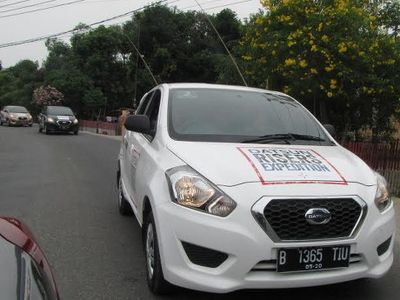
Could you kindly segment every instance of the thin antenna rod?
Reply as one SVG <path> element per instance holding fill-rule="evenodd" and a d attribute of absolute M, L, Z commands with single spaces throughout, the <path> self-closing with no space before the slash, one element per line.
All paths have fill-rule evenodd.
<path fill-rule="evenodd" d="M 214 25 L 206 12 L 199 2 L 196 0 L 194 0 L 200 8 L 210 24 L 220 40 L 231 59 L 237 70 L 245 86 L 247 87 L 248 85 L 237 63 L 235 59 L 231 53 L 220 35 L 218 31 Z"/>
<path fill-rule="evenodd" d="M 150 74 L 155 84 L 157 85 L 159 84 L 154 75 L 149 66 L 144 58 L 144 55 L 141 54 L 139 50 L 129 37 L 128 35 L 123 32 L 121 33 L 126 37 L 133 47 L 143 62 L 146 68 Z"/>

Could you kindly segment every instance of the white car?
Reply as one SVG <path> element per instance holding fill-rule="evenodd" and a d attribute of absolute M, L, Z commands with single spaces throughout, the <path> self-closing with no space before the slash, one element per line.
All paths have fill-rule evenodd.
<path fill-rule="evenodd" d="M 240 289 L 289 288 L 330 284 L 362 278 L 379 278 L 389 270 L 393 262 L 393 248 L 395 233 L 395 214 L 385 179 L 373 171 L 358 157 L 338 144 L 316 118 L 294 99 L 282 93 L 243 87 L 201 84 L 163 84 L 156 87 L 143 97 L 135 115 L 127 117 L 118 163 L 119 210 L 123 215 L 133 212 L 142 228 L 149 288 L 156 293 L 166 292 L 171 285 L 209 292 L 224 293 Z"/>

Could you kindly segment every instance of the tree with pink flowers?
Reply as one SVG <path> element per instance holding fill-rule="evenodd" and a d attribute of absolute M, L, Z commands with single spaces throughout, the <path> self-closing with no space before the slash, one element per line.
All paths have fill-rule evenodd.
<path fill-rule="evenodd" d="M 33 103 L 34 103 L 39 106 L 54 105 L 61 105 L 63 101 L 64 97 L 64 95 L 54 87 L 47 85 L 49 86 L 41 86 L 33 91 Z"/>

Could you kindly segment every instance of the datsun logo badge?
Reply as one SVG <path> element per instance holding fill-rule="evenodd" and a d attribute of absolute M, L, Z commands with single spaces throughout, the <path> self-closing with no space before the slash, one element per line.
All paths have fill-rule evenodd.
<path fill-rule="evenodd" d="M 306 212 L 305 217 L 308 223 L 312 225 L 320 225 L 327 224 L 331 219 L 331 215 L 330 211 L 324 208 L 311 208 Z"/>

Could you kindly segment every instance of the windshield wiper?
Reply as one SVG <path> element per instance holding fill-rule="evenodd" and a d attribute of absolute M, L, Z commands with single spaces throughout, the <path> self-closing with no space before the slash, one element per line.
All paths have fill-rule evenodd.
<path fill-rule="evenodd" d="M 292 133 L 288 133 L 286 134 L 270 134 L 262 136 L 252 139 L 242 141 L 241 143 L 256 143 L 260 142 L 267 143 L 271 143 L 277 141 L 283 141 L 287 143 L 288 144 L 290 144 L 289 140 L 302 140 L 315 141 L 319 141 L 323 142 L 327 140 L 317 136 L 305 135 L 304 135 Z"/>
<path fill-rule="evenodd" d="M 290 144 L 289 139 L 294 141 L 294 137 L 292 135 L 288 134 L 267 134 L 269 135 L 265 135 L 252 139 L 245 140 L 240 142 L 243 143 L 257 143 L 261 142 L 266 143 L 270 143 L 278 141 L 282 141 L 288 144 Z"/>
<path fill-rule="evenodd" d="M 288 134 L 292 136 L 293 136 L 294 139 L 298 140 L 302 140 L 319 141 L 326 141 L 326 140 L 320 137 L 316 136 L 306 135 L 291 133 Z"/>

